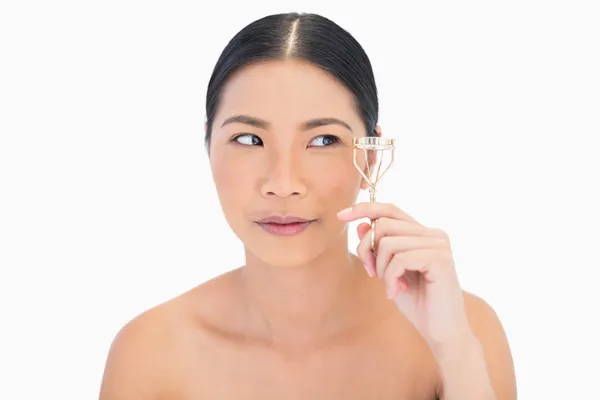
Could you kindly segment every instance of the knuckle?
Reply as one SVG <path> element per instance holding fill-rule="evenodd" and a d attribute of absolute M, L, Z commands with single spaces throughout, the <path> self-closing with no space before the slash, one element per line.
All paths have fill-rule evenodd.
<path fill-rule="evenodd" d="M 403 261 L 403 258 L 402 253 L 397 253 L 393 255 L 391 259 L 390 264 L 397 265 L 402 265 Z"/>
<path fill-rule="evenodd" d="M 386 236 L 382 233 L 388 230 L 389 230 L 390 224 L 390 219 L 386 217 L 379 217 L 375 222 L 375 227 L 376 239 L 380 238 L 384 238 Z"/>
<path fill-rule="evenodd" d="M 391 246 L 391 242 L 393 238 L 386 236 L 379 240 L 377 247 L 377 258 L 383 261 L 388 262 L 392 259 L 393 255 L 393 247 Z"/>
<path fill-rule="evenodd" d="M 435 236 L 436 236 L 447 241 L 449 240 L 449 236 L 446 231 L 438 228 L 434 228 L 436 229 L 433 229 Z"/>
<path fill-rule="evenodd" d="M 401 211 L 395 204 L 391 203 L 387 203 L 386 206 L 386 211 L 393 215 L 393 214 L 397 214 Z"/>
<path fill-rule="evenodd" d="M 389 264 L 390 268 L 386 271 L 388 276 L 392 277 L 402 276 L 404 272 L 403 261 L 402 255 L 400 253 L 396 253 L 392 258 Z"/>
<path fill-rule="evenodd" d="M 357 254 L 362 258 L 366 255 L 365 238 L 363 238 L 363 239 L 358 245 L 356 249 Z"/>
<path fill-rule="evenodd" d="M 384 236 L 379 239 L 378 247 L 384 251 L 387 251 L 391 246 L 393 242 L 393 237 L 389 236 Z"/>
<path fill-rule="evenodd" d="M 442 259 L 450 264 L 453 264 L 454 260 L 454 258 L 452 252 L 450 250 L 442 252 Z"/>

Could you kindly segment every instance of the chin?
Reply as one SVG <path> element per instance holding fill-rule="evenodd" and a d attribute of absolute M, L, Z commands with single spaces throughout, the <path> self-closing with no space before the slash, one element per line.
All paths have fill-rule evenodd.
<path fill-rule="evenodd" d="M 257 259 L 264 263 L 277 267 L 288 268 L 305 265 L 313 260 L 326 250 L 328 241 L 313 232 L 306 231 L 299 235 L 295 236 L 278 236 L 263 232 L 262 228 L 258 227 L 258 232 L 252 230 L 241 238 L 247 251 L 252 257 Z"/>
<path fill-rule="evenodd" d="M 271 241 L 262 241 L 254 239 L 251 243 L 247 243 L 246 248 L 254 257 L 265 263 L 276 267 L 289 268 L 304 265 L 315 259 L 323 249 L 318 246 L 305 243 L 295 243 L 291 242 L 285 243 L 274 243 Z"/>

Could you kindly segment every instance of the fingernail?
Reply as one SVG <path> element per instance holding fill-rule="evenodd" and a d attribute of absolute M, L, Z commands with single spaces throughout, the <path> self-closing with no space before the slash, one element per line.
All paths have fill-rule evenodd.
<path fill-rule="evenodd" d="M 367 272 L 367 273 L 369 276 L 370 277 L 371 277 L 372 279 L 373 275 L 369 267 L 365 264 L 364 263 L 364 267 Z"/>
<path fill-rule="evenodd" d="M 352 211 L 352 207 L 351 207 L 344 209 L 338 212 L 337 215 L 341 217 L 347 215 Z"/>

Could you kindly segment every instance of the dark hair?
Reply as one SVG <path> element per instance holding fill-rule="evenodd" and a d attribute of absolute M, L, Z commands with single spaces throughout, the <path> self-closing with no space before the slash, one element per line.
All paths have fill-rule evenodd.
<path fill-rule="evenodd" d="M 348 88 L 355 97 L 357 109 L 364 123 L 368 136 L 375 136 L 379 110 L 376 84 L 370 60 L 361 46 L 352 35 L 331 20 L 317 14 L 295 13 L 267 15 L 251 23 L 238 32 L 229 42 L 219 57 L 209 81 L 206 96 L 206 119 L 207 127 L 205 141 L 206 147 L 210 147 L 212 126 L 219 104 L 221 93 L 228 77 L 233 72 L 244 66 L 261 61 L 300 58 L 320 67 Z"/>

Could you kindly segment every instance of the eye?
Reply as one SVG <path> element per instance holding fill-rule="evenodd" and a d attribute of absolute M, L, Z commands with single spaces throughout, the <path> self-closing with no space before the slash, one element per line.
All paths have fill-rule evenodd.
<path fill-rule="evenodd" d="M 331 135 L 323 135 L 315 138 L 311 141 L 311 145 L 308 146 L 311 147 L 325 147 L 334 145 L 338 143 L 339 143 L 340 139 L 338 137 Z M 312 144 L 312 143 L 317 143 L 313 145 Z"/>
<path fill-rule="evenodd" d="M 245 133 L 247 134 L 242 134 L 235 136 L 232 140 L 232 141 L 246 146 L 261 145 L 262 145 L 262 140 L 257 136 L 253 134 Z"/>

